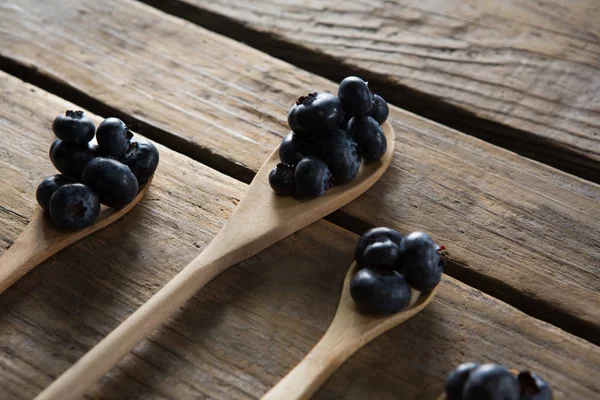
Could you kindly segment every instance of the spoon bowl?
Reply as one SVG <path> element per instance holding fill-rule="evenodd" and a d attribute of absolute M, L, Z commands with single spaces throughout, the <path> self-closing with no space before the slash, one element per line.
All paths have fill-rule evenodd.
<path fill-rule="evenodd" d="M 333 373 L 341 364 L 360 348 L 388 330 L 408 320 L 424 309 L 434 297 L 439 285 L 429 292 L 424 293 L 411 289 L 412 293 L 409 305 L 403 310 L 393 314 L 381 315 L 369 315 L 361 313 L 356 306 L 350 295 L 350 283 L 358 267 L 355 261 L 348 271 L 345 278 L 338 308 L 332 322 L 324 335 L 304 359 L 261 399 L 266 400 L 293 400 L 308 399 Z"/>
<path fill-rule="evenodd" d="M 353 200 L 372 186 L 383 174 L 390 164 L 393 157 L 395 141 L 394 130 L 388 122 L 382 125 L 387 142 L 387 150 L 381 159 L 372 163 L 362 163 L 357 175 L 351 182 L 330 189 L 323 196 L 313 199 L 300 199 L 276 196 L 269 184 L 269 173 L 279 162 L 278 147 L 271 153 L 252 181 L 247 191 L 226 223 L 217 235 L 201 253 L 158 292 L 78 361 L 39 395 L 37 399 L 57 399 L 66 400 L 80 397 L 84 392 L 114 366 L 140 341 L 148 335 L 207 283 L 226 269 L 256 254 L 286 237 L 333 212 Z"/>
<path fill-rule="evenodd" d="M 71 244 L 107 226 L 116 221 L 131 210 L 144 196 L 149 187 L 153 176 L 141 187 L 138 193 L 131 203 L 119 209 L 113 209 L 105 206 L 101 207 L 100 215 L 95 223 L 87 227 L 73 231 L 63 230 L 57 228 L 39 206 L 35 210 L 30 222 L 10 248 L 0 257 L 0 294 L 8 288 L 19 279 L 32 269 L 50 257 Z"/>

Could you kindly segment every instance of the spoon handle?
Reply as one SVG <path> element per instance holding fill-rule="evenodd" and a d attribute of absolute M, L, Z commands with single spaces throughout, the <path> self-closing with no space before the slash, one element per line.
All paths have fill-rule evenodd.
<path fill-rule="evenodd" d="M 60 248 L 47 248 L 43 239 L 39 234 L 43 231 L 44 224 L 43 217 L 41 210 L 37 208 L 29 224 L 13 244 L 4 252 L 0 258 L 0 293 L 2 293 L 19 279 L 36 266 L 60 250 Z"/>
<path fill-rule="evenodd" d="M 262 400 L 300 400 L 310 398 L 316 391 L 355 350 L 355 347 L 361 346 L 349 346 L 348 344 L 356 343 L 353 330 L 345 332 L 340 331 L 335 324 L 332 324 L 322 338 L 296 367 L 292 370 L 267 393 L 262 398 Z"/>
<path fill-rule="evenodd" d="M 35 398 L 40 400 L 45 399 L 65 400 L 78 398 L 135 347 L 136 344 L 146 337 L 208 282 L 237 261 L 227 255 L 211 256 L 215 253 L 207 249 L 181 271 L 165 286 L 80 359 L 42 392 Z"/>

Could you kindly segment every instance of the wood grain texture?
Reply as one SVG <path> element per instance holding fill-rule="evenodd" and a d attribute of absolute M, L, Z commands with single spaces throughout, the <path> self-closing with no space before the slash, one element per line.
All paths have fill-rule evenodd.
<path fill-rule="evenodd" d="M 341 221 L 357 232 L 371 225 L 390 225 L 404 232 L 420 229 L 430 232 L 438 243 L 445 243 L 449 250 L 448 273 L 521 309 L 594 342 L 600 344 L 600 255 L 600 216 L 596 212 L 600 198 L 600 187 L 392 107 L 390 121 L 397 133 L 396 153 L 393 165 L 375 187 L 343 210 Z M 256 171 L 287 130 L 284 116 L 297 95 L 316 90 L 336 91 L 336 85 L 240 44 L 134 1 L 36 1 L 4 2 L 0 11 L 0 53 L 70 89 L 82 95 L 92 105 L 110 105 L 148 136 L 214 166 L 215 157 L 246 171 Z"/>
<path fill-rule="evenodd" d="M 135 209 L 118 222 L 78 242 L 46 261 L 0 296 L 0 399 L 30 399 L 161 287 L 214 236 L 246 189 L 245 185 L 160 146 L 161 162 L 149 192 Z M 334 315 L 343 279 L 352 258 L 356 235 L 323 220 L 299 232 L 218 277 L 183 307 L 178 314 L 140 345 L 87 394 L 90 399 L 179 399 L 184 398 L 245 399 L 258 398 L 286 374 L 318 340 Z M 314 397 L 318 399 L 360 399 L 433 398 L 440 393 L 446 375 L 456 364 L 466 360 L 493 361 L 520 368 L 531 368 L 547 378 L 561 398 L 593 398 L 600 390 L 600 348 L 535 319 L 475 289 L 446 276 L 433 302 L 419 315 L 375 340 L 352 357 Z M 34 187 L 44 176 L 54 172 L 46 156 L 52 137 L 49 125 L 56 114 L 75 106 L 24 83 L 0 73 L 0 176 L 1 207 L 0 220 L 1 252 L 17 237 L 35 207 Z"/>
<path fill-rule="evenodd" d="M 358 72 L 383 89 L 385 95 L 396 105 L 520 153 L 595 181 L 600 182 L 600 31 L 597 27 L 600 7 L 596 0 L 504 1 L 451 0 L 447 1 L 374 0 L 366 2 L 358 0 L 337 0 L 322 2 L 260 0 L 256 1 L 230 0 L 205 1 L 199 0 L 145 0 L 150 4 L 251 45 L 294 64 L 339 81 L 342 73 Z"/>

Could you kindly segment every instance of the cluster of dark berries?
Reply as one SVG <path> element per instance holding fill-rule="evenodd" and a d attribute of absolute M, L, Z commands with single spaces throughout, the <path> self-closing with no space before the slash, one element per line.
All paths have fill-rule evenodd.
<path fill-rule="evenodd" d="M 520 371 L 510 370 L 500 365 L 490 364 L 465 363 L 460 365 L 451 372 L 446 382 L 446 394 L 447 400 L 494 400 L 498 399 L 509 400 L 552 400 L 552 391 L 548 383 L 535 374 L 528 371 Z"/>
<path fill-rule="evenodd" d="M 57 226 L 64 229 L 79 229 L 93 224 L 99 217 L 100 203 L 117 209 L 131 203 L 137 194 L 139 185 L 146 182 L 155 171 L 159 161 L 158 151 L 153 144 L 145 140 L 132 139 L 133 135 L 122 121 L 116 118 L 107 118 L 96 128 L 93 122 L 80 111 L 69 111 L 53 120 L 52 128 L 57 138 L 50 147 L 50 160 L 61 174 L 45 178 L 37 188 L 36 197 L 39 204 Z M 90 143 L 95 135 L 97 144 Z"/>
<path fill-rule="evenodd" d="M 435 244 L 431 237 L 423 232 L 413 232 L 404 237 L 398 231 L 385 227 L 377 227 L 369 230 L 362 235 L 358 241 L 355 252 L 355 261 L 360 268 L 351 280 L 350 289 L 351 296 L 361 312 L 378 314 L 398 312 L 409 304 L 411 299 L 411 288 L 422 292 L 431 290 L 440 282 L 443 268 L 443 260 L 439 253 L 444 248 Z"/>
<path fill-rule="evenodd" d="M 299 98 L 289 111 L 288 122 L 292 132 L 283 139 L 279 151 L 280 163 L 270 173 L 269 180 L 271 186 L 278 195 L 295 195 L 299 197 L 310 198 L 319 197 L 330 187 L 350 182 L 357 174 L 362 160 L 372 162 L 381 158 L 387 149 L 387 141 L 381 126 L 388 117 L 388 106 L 383 98 L 372 93 L 366 82 L 357 77 L 347 77 L 340 83 L 337 97 L 328 93 L 310 93 Z"/>

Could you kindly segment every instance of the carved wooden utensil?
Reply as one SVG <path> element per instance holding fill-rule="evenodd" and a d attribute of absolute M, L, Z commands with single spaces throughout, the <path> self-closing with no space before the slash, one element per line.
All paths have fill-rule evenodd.
<path fill-rule="evenodd" d="M 24 275 L 45 260 L 71 244 L 115 222 L 132 209 L 142 199 L 151 183 L 152 177 L 141 187 L 138 194 L 131 203 L 119 209 L 114 209 L 102 206 L 98 220 L 92 225 L 75 231 L 61 230 L 57 229 L 38 205 L 28 225 L 13 244 L 0 258 L 0 294 Z"/>
<path fill-rule="evenodd" d="M 269 185 L 268 176 L 270 171 L 279 161 L 277 147 L 261 167 L 244 196 L 225 225 L 203 252 L 180 272 L 164 287 L 101 341 L 39 395 L 37 399 L 58 399 L 65 400 L 77 398 L 110 369 L 138 343 L 162 323 L 186 301 L 203 286 L 226 269 L 256 254 L 280 240 L 320 219 L 350 202 L 371 187 L 383 174 L 390 164 L 394 153 L 395 135 L 390 123 L 385 123 L 383 128 L 387 141 L 387 150 L 381 159 L 373 163 L 362 163 L 357 176 L 350 182 L 327 191 L 323 196 L 310 200 L 298 200 L 292 197 L 277 197 Z"/>
<path fill-rule="evenodd" d="M 346 275 L 337 311 L 331 324 L 321 339 L 302 361 L 261 399 L 266 400 L 295 400 L 308 399 L 333 373 L 341 364 L 360 348 L 378 336 L 413 317 L 425 308 L 433 298 L 439 285 L 429 292 L 423 293 L 412 290 L 411 302 L 406 309 L 394 314 L 378 316 L 367 315 L 360 313 L 350 295 L 350 282 L 357 266 L 354 262 Z"/>

